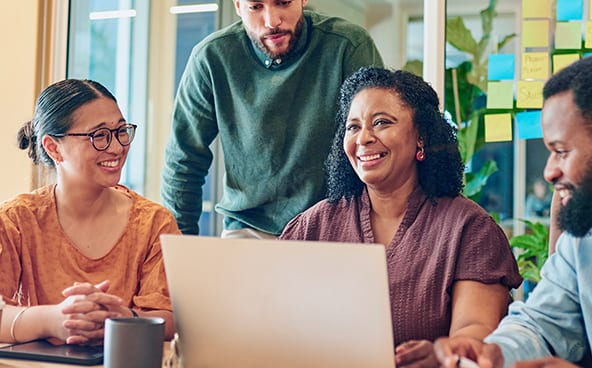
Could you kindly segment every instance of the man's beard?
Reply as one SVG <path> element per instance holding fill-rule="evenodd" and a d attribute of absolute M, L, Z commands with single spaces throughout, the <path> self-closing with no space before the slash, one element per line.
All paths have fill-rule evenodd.
<path fill-rule="evenodd" d="M 590 164 L 582 181 L 572 192 L 572 196 L 565 206 L 561 206 L 558 217 L 558 224 L 561 229 L 566 231 L 576 237 L 584 237 L 592 228 L 592 166 Z"/>
<path fill-rule="evenodd" d="M 276 59 L 284 57 L 292 52 L 302 33 L 303 26 L 304 22 L 304 17 L 301 17 L 297 23 L 294 31 L 288 31 L 282 30 L 278 28 L 272 30 L 262 37 L 259 37 L 249 31 L 247 31 L 248 36 L 257 47 L 267 56 L 272 59 Z M 263 37 L 275 34 L 280 34 L 282 33 L 288 33 L 291 35 L 290 40 L 288 46 L 285 51 L 281 53 L 277 53 L 273 52 L 263 43 Z"/>

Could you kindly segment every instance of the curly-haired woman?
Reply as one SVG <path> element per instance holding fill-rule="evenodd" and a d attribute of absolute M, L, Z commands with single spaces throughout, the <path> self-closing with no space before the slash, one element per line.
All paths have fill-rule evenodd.
<path fill-rule="evenodd" d="M 341 90 L 338 128 L 327 163 L 328 197 L 292 220 L 281 235 L 281 239 L 295 239 L 384 244 L 386 248 L 396 362 L 398 366 L 438 366 L 431 343 L 439 336 L 465 335 L 481 338 L 491 332 L 506 313 L 510 297 L 509 290 L 520 285 L 521 278 L 504 232 L 481 207 L 461 195 L 463 167 L 454 130 L 441 115 L 437 93 L 424 81 L 411 73 L 366 67 L 361 69 L 346 80 Z"/>

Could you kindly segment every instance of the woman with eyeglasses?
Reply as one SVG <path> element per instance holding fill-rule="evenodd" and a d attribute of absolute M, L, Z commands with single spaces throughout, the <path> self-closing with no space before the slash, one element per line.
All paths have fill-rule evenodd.
<path fill-rule="evenodd" d="M 46 338 L 56 338 L 70 344 L 100 344 L 103 340 L 105 319 L 113 317 L 154 316 L 165 318 L 165 336 L 172 339 L 174 327 L 159 239 L 160 234 L 180 232 L 172 215 L 165 208 L 142 197 L 119 183 L 122 170 L 137 126 L 127 122 L 118 107 L 115 97 L 102 85 L 90 80 L 67 79 L 49 86 L 39 95 L 33 120 L 25 124 L 18 133 L 18 144 L 36 164 L 44 164 L 56 170 L 56 183 L 16 197 L 0 205 L 0 293 L 7 302 L 0 325 L 0 342 L 14 343 Z"/>

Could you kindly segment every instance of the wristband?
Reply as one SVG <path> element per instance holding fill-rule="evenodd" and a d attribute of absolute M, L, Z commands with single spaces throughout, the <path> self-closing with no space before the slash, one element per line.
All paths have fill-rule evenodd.
<path fill-rule="evenodd" d="M 29 306 L 22 308 L 18 313 L 17 313 L 12 322 L 10 328 L 10 335 L 14 343 L 16 343 L 18 342 L 15 336 L 15 330 L 16 324 L 19 319 L 24 313 L 26 311 L 31 307 Z"/>

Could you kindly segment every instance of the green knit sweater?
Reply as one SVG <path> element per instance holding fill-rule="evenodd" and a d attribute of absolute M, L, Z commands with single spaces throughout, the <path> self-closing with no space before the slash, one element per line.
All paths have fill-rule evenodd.
<path fill-rule="evenodd" d="M 334 135 L 339 89 L 345 78 L 362 66 L 369 65 L 382 66 L 382 61 L 373 41 L 365 30 L 342 19 L 305 11 L 305 23 L 302 34 L 293 52 L 283 59 L 271 60 L 254 46 L 246 34 L 240 21 L 211 35 L 194 47 L 182 77 L 175 101 L 171 134 L 166 148 L 161 193 L 164 205 L 172 211 L 182 232 L 189 234 L 198 234 L 198 223 L 202 210 L 202 188 L 213 157 L 209 146 L 218 135 L 220 139 L 225 162 L 224 193 L 215 210 L 225 215 L 225 228 L 250 227 L 273 234 L 279 234 L 290 219 L 325 196 L 325 184 L 323 166 Z"/>

